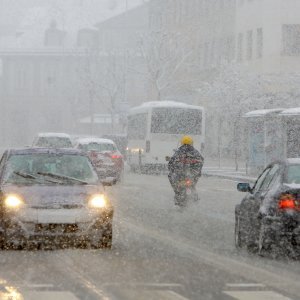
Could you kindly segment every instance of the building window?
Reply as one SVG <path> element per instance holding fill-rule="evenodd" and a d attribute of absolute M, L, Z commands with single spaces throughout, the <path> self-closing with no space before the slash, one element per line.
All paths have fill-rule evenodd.
<path fill-rule="evenodd" d="M 263 30 L 262 28 L 258 28 L 257 31 L 257 48 L 256 55 L 257 53 L 257 58 L 262 58 L 263 54 Z"/>
<path fill-rule="evenodd" d="M 240 32 L 238 36 L 237 47 L 237 61 L 240 62 L 243 60 L 243 34 L 241 33 Z"/>
<path fill-rule="evenodd" d="M 253 47 L 253 34 L 252 30 L 249 30 L 247 33 L 247 59 L 250 60 L 252 59 Z"/>
<path fill-rule="evenodd" d="M 292 24 L 290 25 L 283 25 L 282 30 L 283 39 L 282 37 L 283 44 L 283 48 L 282 51 L 283 55 L 292 56 L 300 55 L 300 24 Z"/>

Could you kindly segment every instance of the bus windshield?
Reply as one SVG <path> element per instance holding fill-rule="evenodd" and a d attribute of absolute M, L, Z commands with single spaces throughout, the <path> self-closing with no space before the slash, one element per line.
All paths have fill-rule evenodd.
<path fill-rule="evenodd" d="M 188 134 L 201 135 L 202 131 L 202 110 L 179 108 L 154 108 L 152 112 L 151 125 L 151 133 L 177 134 Z"/>

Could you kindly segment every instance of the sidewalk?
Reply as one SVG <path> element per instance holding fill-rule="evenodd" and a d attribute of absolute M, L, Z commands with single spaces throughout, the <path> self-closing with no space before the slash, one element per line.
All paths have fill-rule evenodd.
<path fill-rule="evenodd" d="M 245 162 L 241 161 L 238 161 L 238 170 L 236 170 L 236 168 L 234 159 L 230 159 L 226 158 L 221 160 L 220 164 L 219 161 L 215 159 L 207 158 L 206 160 L 205 158 L 205 163 L 203 168 L 203 172 L 202 172 L 204 176 L 211 176 L 229 179 L 238 181 L 255 182 L 256 179 L 257 178 L 246 174 L 246 169 Z"/>

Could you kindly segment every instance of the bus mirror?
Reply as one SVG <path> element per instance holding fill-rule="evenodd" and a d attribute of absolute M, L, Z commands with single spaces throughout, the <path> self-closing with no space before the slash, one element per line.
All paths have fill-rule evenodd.
<path fill-rule="evenodd" d="M 166 156 L 165 159 L 166 161 L 170 161 L 170 157 L 168 156 Z"/>

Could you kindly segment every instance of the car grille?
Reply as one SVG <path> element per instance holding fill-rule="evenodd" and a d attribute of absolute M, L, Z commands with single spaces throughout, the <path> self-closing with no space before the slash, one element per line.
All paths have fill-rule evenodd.
<path fill-rule="evenodd" d="M 55 233 L 74 233 L 78 231 L 78 229 L 79 229 L 77 224 L 36 224 L 35 227 L 35 232 L 38 233 L 48 232 Z"/>

